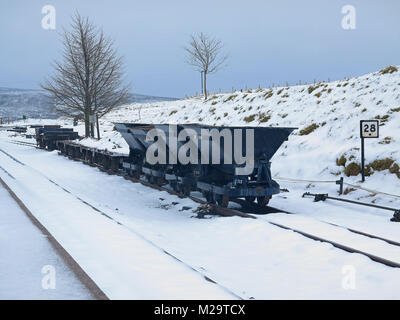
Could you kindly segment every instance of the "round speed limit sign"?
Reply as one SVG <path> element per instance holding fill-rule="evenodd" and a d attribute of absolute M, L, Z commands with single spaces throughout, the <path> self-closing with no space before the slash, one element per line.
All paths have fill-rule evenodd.
<path fill-rule="evenodd" d="M 361 120 L 360 123 L 360 137 L 363 138 L 379 138 L 379 121 L 377 120 Z"/>

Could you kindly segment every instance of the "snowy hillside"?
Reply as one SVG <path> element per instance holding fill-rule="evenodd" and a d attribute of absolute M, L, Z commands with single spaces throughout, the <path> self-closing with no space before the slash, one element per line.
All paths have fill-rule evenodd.
<path fill-rule="evenodd" d="M 125 153 L 129 152 L 128 146 L 118 132 L 113 130 L 113 122 L 174 123 L 203 123 L 212 125 L 268 126 L 298 127 L 272 159 L 272 172 L 275 177 L 311 180 L 335 180 L 343 176 L 346 182 L 358 184 L 361 178 L 360 169 L 360 156 L 359 119 L 380 119 L 380 139 L 366 139 L 366 154 L 367 174 L 371 175 L 363 186 L 371 189 L 400 194 L 400 74 L 397 67 L 390 67 L 380 71 L 350 79 L 324 83 L 286 87 L 268 88 L 211 95 L 207 101 L 200 97 L 195 97 L 181 100 L 146 103 L 137 103 L 126 105 L 111 113 L 101 120 L 102 139 L 100 141 L 88 139 L 81 140 L 82 144 Z M 355 198 L 367 196 L 369 201 L 377 201 L 375 195 L 348 189 Z M 77 129 L 83 136 L 84 130 L 82 123 Z"/>
<path fill-rule="evenodd" d="M 360 179 L 359 170 L 360 156 L 359 119 L 380 119 L 380 138 L 366 140 L 366 163 L 370 165 L 367 173 L 376 176 L 376 183 L 385 176 L 385 183 L 382 187 L 389 191 L 395 188 L 400 191 L 400 116 L 400 73 L 397 67 L 389 67 L 380 71 L 355 78 L 327 83 L 320 83 L 287 87 L 265 88 L 212 95 L 206 102 L 200 97 L 170 102 L 127 105 L 107 116 L 106 120 L 113 122 L 188 123 L 193 122 L 215 125 L 283 126 L 299 127 L 273 158 L 273 173 L 278 176 L 305 179 L 336 179 L 340 175 L 358 175 L 351 180 L 355 182 Z"/>

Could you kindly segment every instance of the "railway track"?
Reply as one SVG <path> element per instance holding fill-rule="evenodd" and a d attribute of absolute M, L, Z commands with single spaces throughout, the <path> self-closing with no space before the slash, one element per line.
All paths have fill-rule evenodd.
<path fill-rule="evenodd" d="M 264 219 L 259 216 L 264 214 L 282 212 L 288 214 L 295 214 L 295 213 L 282 210 L 269 206 L 262 208 L 253 203 L 246 202 L 245 200 L 238 199 L 233 201 L 241 206 L 241 209 L 226 208 L 213 204 L 209 204 L 202 199 L 190 195 L 188 196 L 163 186 L 152 184 L 143 179 L 137 179 L 118 172 L 117 174 L 132 182 L 139 183 L 157 190 L 164 191 L 182 198 L 189 198 L 195 202 L 204 205 L 209 205 L 211 209 L 210 213 L 225 216 L 236 216 L 254 219 L 258 219 L 276 227 L 293 232 L 297 233 L 309 239 L 320 242 L 328 243 L 337 248 L 347 252 L 360 254 L 368 258 L 377 263 L 394 268 L 400 268 L 400 261 L 393 261 L 340 243 L 339 242 L 324 238 L 296 228 Z M 330 225 L 339 229 L 346 229 L 348 232 L 372 239 L 383 241 L 388 245 L 394 247 L 400 247 L 400 243 L 396 241 L 388 239 L 361 231 L 324 221 L 319 221 Z M 90 206 L 100 213 L 120 224 L 121 223 L 95 207 L 78 197 L 79 200 Z M 1 151 L 15 161 L 24 164 L 19 160 L 10 154 L 0 149 Z M 71 192 L 45 176 L 51 182 L 57 185 L 66 192 L 71 193 Z M 203 275 L 206 280 L 213 282 L 214 280 L 207 278 Z M 166 254 L 174 256 L 160 248 Z M 75 160 L 82 161 L 81 159 L 73 159 Z M 179 259 L 175 257 L 179 262 Z"/>
<path fill-rule="evenodd" d="M 261 207 L 254 203 L 250 203 L 242 199 L 236 199 L 231 201 L 243 206 L 241 209 L 236 209 L 226 208 L 213 204 L 212 207 L 215 213 L 224 216 L 239 216 L 248 218 L 261 219 L 255 215 L 263 215 L 273 213 L 278 213 L 295 214 L 295 213 L 279 209 L 271 206 Z M 377 256 L 373 254 L 344 245 L 337 242 L 305 232 L 301 230 L 266 220 L 260 219 L 270 224 L 283 229 L 292 231 L 310 239 L 331 244 L 335 247 L 348 252 L 361 254 L 376 262 L 383 264 L 390 267 L 400 268 L 400 262 L 396 262 Z M 400 247 L 400 243 L 396 241 L 388 239 L 361 231 L 324 221 L 318 220 L 321 222 L 338 228 L 345 229 L 352 233 L 364 236 L 369 238 L 383 241 L 392 246 Z M 151 187 L 155 189 L 166 191 L 172 194 L 174 194 L 182 198 L 187 197 L 200 204 L 207 204 L 204 200 L 178 193 L 170 189 L 151 184 L 145 180 L 139 179 L 129 179 L 130 180 L 142 183 L 143 185 Z"/>
<path fill-rule="evenodd" d="M 250 203 L 241 199 L 231 200 L 243 207 L 240 209 L 225 208 L 214 204 L 211 205 L 213 211 L 217 214 L 224 216 L 237 216 L 262 220 L 267 223 L 279 228 L 297 233 L 307 238 L 320 242 L 328 243 L 337 248 L 347 252 L 360 254 L 367 257 L 373 261 L 389 267 L 400 268 L 400 262 L 392 261 L 364 251 L 356 249 L 322 237 L 314 235 L 304 231 L 264 219 L 260 219 L 257 215 L 263 215 L 273 213 L 278 213 L 295 214 L 295 213 L 268 206 L 264 207 L 260 207 L 254 203 Z M 324 221 L 319 221 L 338 228 L 345 229 L 349 232 L 369 238 L 383 241 L 392 246 L 400 247 L 400 243 L 395 241 L 354 229 Z M 208 204 L 204 200 L 191 196 L 185 196 L 184 194 L 178 193 L 168 188 L 158 186 L 141 179 L 129 178 L 128 179 L 134 182 L 142 183 L 144 185 L 159 190 L 165 191 L 183 198 L 187 197 L 200 204 Z"/>
<path fill-rule="evenodd" d="M 329 240 L 297 229 L 280 224 L 271 221 L 265 220 L 269 223 L 278 227 L 292 231 L 300 234 L 308 238 L 318 241 L 329 243 L 338 248 L 352 253 L 358 253 L 368 257 L 369 258 L 374 261 L 392 267 L 400 268 L 400 262 L 394 262 L 360 250 Z M 368 233 L 344 226 L 321 220 L 317 220 L 320 222 L 337 228 L 346 230 L 351 233 L 363 236 L 368 238 L 382 241 L 392 246 L 396 247 L 400 247 L 400 242 L 388 239 Z M 251 212 L 255 214 L 263 215 L 276 212 L 280 212 L 288 214 L 296 214 L 291 212 L 271 207 L 260 208 L 260 207 L 253 203 L 249 203 L 241 199 L 234 201 L 241 205 L 243 210 L 247 212 Z"/>
<path fill-rule="evenodd" d="M 228 293 L 234 298 L 241 300 L 253 298 L 251 297 L 243 297 L 232 290 L 213 279 L 197 268 L 187 263 L 169 251 L 158 245 L 133 228 L 128 226 L 105 212 L 82 198 L 53 180 L 34 168 L 31 167 L 18 159 L 9 153 L 0 148 L 0 152 L 8 157 L 12 160 L 20 165 L 35 171 L 47 180 L 65 192 L 73 196 L 78 200 L 98 213 L 125 228 L 164 254 L 167 255 L 190 270 L 200 275 L 205 281 L 210 282 Z M 21 207 L 25 208 L 29 214 L 27 213 L 35 222 L 40 223 L 37 220 L 25 205 L 15 194 L 4 181 L 0 177 L 0 181 L 17 199 Z M 47 230 L 44 226 L 40 224 L 41 229 L 45 230 L 45 234 L 52 238 L 57 243 L 57 247 L 62 247 L 56 240 Z M 73 260 L 74 267 L 76 270 L 79 266 L 64 249 L 63 255 L 68 256 L 69 261 Z M 96 290 L 101 292 L 104 296 L 104 297 L 99 294 L 96 294 L 103 299 L 107 299 L 103 292 L 96 286 Z M 3 169 L 9 176 L 15 179 L 7 170 Z M 90 279 L 91 283 L 90 286 L 92 287 L 96 284 Z M 81 269 L 81 273 L 85 272 Z M 88 277 L 85 273 L 87 279 Z"/>
<path fill-rule="evenodd" d="M 7 141 L 7 142 L 18 145 L 32 147 L 39 149 L 40 148 L 38 148 L 36 143 L 33 143 L 21 141 L 16 141 L 11 140 Z"/>
<path fill-rule="evenodd" d="M 255 214 L 259 215 L 263 215 L 271 213 L 277 213 L 277 212 L 289 214 L 295 214 L 295 213 L 271 207 L 260 208 L 260 207 L 252 203 L 248 203 L 244 200 L 240 199 L 233 201 L 243 206 L 241 210 L 246 212 Z M 383 241 L 389 244 L 394 245 L 400 247 L 400 242 L 388 239 L 358 230 L 341 225 L 326 221 L 322 220 L 317 220 L 320 222 L 336 227 L 347 230 L 352 233 L 361 235 L 370 238 Z"/>

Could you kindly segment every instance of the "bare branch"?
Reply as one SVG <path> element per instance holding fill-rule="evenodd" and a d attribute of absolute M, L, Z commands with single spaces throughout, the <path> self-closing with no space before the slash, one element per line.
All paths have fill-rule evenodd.
<path fill-rule="evenodd" d="M 206 78 L 207 74 L 215 73 L 222 67 L 223 67 L 228 57 L 227 55 L 220 55 L 223 48 L 223 44 L 221 41 L 202 33 L 192 35 L 188 46 L 184 48 L 187 53 L 187 63 L 192 66 L 195 70 L 204 74 L 204 82 L 205 98 L 207 98 L 206 82 Z"/>
<path fill-rule="evenodd" d="M 64 47 L 62 56 L 63 61 L 54 63 L 54 74 L 40 86 L 47 91 L 48 97 L 54 102 L 54 108 L 63 114 L 70 117 L 77 117 L 85 120 L 86 130 L 86 135 L 89 136 L 89 116 L 96 114 L 100 117 L 122 104 L 126 103 L 129 98 L 129 86 L 123 84 L 123 60 L 119 57 L 114 49 L 112 40 L 105 37 L 103 31 L 96 28 L 89 20 L 76 13 L 72 19 L 70 32 L 65 30 L 62 37 Z"/>

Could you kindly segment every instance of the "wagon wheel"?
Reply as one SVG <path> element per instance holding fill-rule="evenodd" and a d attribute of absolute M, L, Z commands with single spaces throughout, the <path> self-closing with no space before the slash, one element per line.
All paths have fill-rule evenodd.
<path fill-rule="evenodd" d="M 206 191 L 205 194 L 206 199 L 208 203 L 214 204 L 215 203 L 212 192 Z"/>
<path fill-rule="evenodd" d="M 185 189 L 184 184 L 178 183 L 177 186 L 177 192 L 183 195 L 185 194 Z"/>
<path fill-rule="evenodd" d="M 229 202 L 229 195 L 223 194 L 225 195 L 219 196 L 218 197 L 217 202 L 219 206 L 226 208 L 228 206 Z"/>
<path fill-rule="evenodd" d="M 177 191 L 176 182 L 172 180 L 168 182 L 170 183 L 169 184 L 172 190 L 176 192 Z"/>
<path fill-rule="evenodd" d="M 257 197 L 257 202 L 260 207 L 264 207 L 268 205 L 269 201 L 271 198 L 271 196 L 263 196 L 261 197 Z"/>
<path fill-rule="evenodd" d="M 158 184 L 157 183 L 157 177 L 150 175 L 150 183 L 154 185 Z"/>
<path fill-rule="evenodd" d="M 184 184 L 183 187 L 183 193 L 185 196 L 189 196 L 191 191 L 191 185 L 189 184 Z"/>
<path fill-rule="evenodd" d="M 164 179 L 161 177 L 157 177 L 156 179 L 155 177 L 156 183 L 158 186 L 162 186 L 164 183 Z"/>
<path fill-rule="evenodd" d="M 178 182 L 174 182 L 173 185 L 173 189 L 175 192 L 180 193 L 180 184 L 179 186 Z"/>
<path fill-rule="evenodd" d="M 246 196 L 248 197 L 245 197 L 246 202 L 253 203 L 255 201 L 255 197 L 251 196 Z"/>
<path fill-rule="evenodd" d="M 140 171 L 138 170 L 134 170 L 133 173 L 133 177 L 136 179 L 140 179 Z"/>
<path fill-rule="evenodd" d="M 107 170 L 111 169 L 110 168 L 110 163 L 109 159 L 105 156 L 103 156 L 103 161 L 102 161 L 104 169 Z"/>

